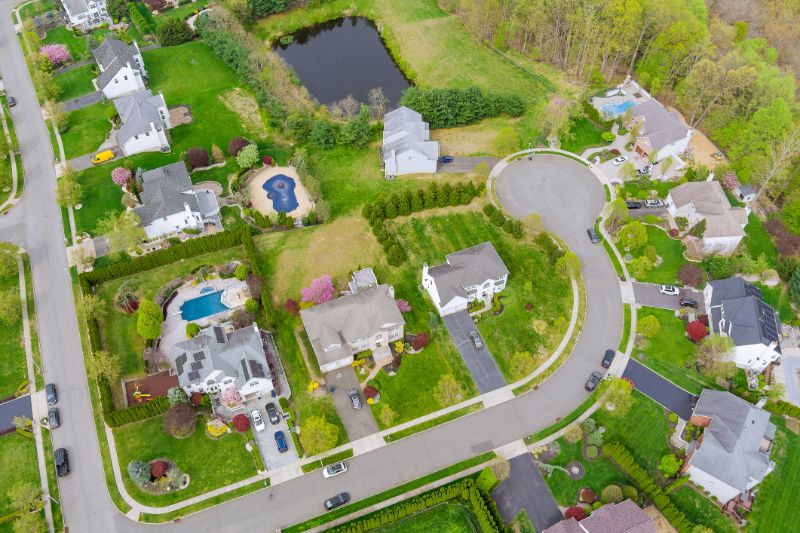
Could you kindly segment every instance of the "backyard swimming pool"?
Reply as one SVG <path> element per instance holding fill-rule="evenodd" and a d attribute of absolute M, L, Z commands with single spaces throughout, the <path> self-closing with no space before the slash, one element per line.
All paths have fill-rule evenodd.
<path fill-rule="evenodd" d="M 614 103 L 606 104 L 601 107 L 601 111 L 606 115 L 612 118 L 616 118 L 617 116 L 621 115 L 628 109 L 634 106 L 635 102 L 631 100 L 627 100 L 620 103 Z"/>
<path fill-rule="evenodd" d="M 265 182 L 261 187 L 267 192 L 267 196 L 272 202 L 274 210 L 278 212 L 288 213 L 296 209 L 299 205 L 295 194 L 295 181 L 291 177 L 281 174 L 277 174 Z"/>
<path fill-rule="evenodd" d="M 182 318 L 187 321 L 191 321 L 199 319 L 218 313 L 229 310 L 227 306 L 223 304 L 221 299 L 224 291 L 219 289 L 219 291 L 211 292 L 184 302 L 180 309 Z"/>

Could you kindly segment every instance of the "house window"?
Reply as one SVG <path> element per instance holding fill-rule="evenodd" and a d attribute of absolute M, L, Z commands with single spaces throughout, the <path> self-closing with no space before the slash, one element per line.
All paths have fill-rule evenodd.
<path fill-rule="evenodd" d="M 125 79 L 127 82 L 128 78 L 126 74 L 124 77 L 124 81 Z"/>
<path fill-rule="evenodd" d="M 118 81 L 120 80 L 116 79 L 113 81 L 118 84 L 120 82 Z"/>
<path fill-rule="evenodd" d="M 135 135 L 134 138 L 136 140 L 138 140 L 138 135 Z"/>

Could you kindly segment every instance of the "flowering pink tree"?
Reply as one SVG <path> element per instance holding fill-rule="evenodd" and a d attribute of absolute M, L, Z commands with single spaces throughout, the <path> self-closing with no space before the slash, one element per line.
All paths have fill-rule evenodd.
<path fill-rule="evenodd" d="M 223 392 L 222 396 L 222 400 L 226 407 L 231 408 L 235 408 L 241 406 L 243 402 L 240 394 L 235 387 L 230 387 Z"/>
<path fill-rule="evenodd" d="M 40 48 L 40 53 L 46 57 L 54 67 L 61 65 L 70 59 L 70 53 L 64 44 L 49 44 Z"/>
<path fill-rule="evenodd" d="M 127 185 L 130 181 L 132 177 L 132 173 L 129 169 L 122 167 L 117 167 L 111 171 L 111 175 L 112 181 L 119 186 L 123 187 Z"/>
<path fill-rule="evenodd" d="M 735 188 L 740 187 L 740 183 L 736 174 L 734 171 L 729 171 L 725 173 L 722 181 L 725 186 L 729 191 L 733 191 Z"/>
<path fill-rule="evenodd" d="M 401 313 L 405 313 L 409 312 L 413 309 L 412 308 L 408 301 L 401 299 L 396 299 L 396 304 Z"/>
<path fill-rule="evenodd" d="M 331 300 L 335 292 L 331 277 L 326 274 L 312 280 L 310 286 L 301 290 L 302 302 L 312 302 L 315 304 L 319 304 L 327 302 Z"/>

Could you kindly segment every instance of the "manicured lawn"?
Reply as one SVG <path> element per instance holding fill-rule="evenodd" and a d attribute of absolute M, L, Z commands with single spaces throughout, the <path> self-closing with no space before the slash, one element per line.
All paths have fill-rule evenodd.
<path fill-rule="evenodd" d="M 700 393 L 703 388 L 717 388 L 712 379 L 702 375 L 695 369 L 696 353 L 696 346 L 686 338 L 684 332 L 686 323 L 677 318 L 671 310 L 644 307 L 637 310 L 637 320 L 641 321 L 644 317 L 655 316 L 658 320 L 661 327 L 656 338 L 650 339 L 646 348 L 642 349 L 635 346 L 632 353 L 641 362 L 664 377 L 672 381 L 681 387 L 693 393 Z"/>
<path fill-rule="evenodd" d="M 33 483 L 36 487 L 40 485 L 35 441 L 15 433 L 0 436 L 0 472 L 4 472 L 0 479 L 0 517 L 13 512 L 8 495 L 9 490 L 18 482 Z M 12 521 L 0 525 L 0 533 L 12 533 Z M 44 514 L 40 511 L 37 515 L 40 519 L 40 526 L 44 528 Z"/>
<path fill-rule="evenodd" d="M 583 117 L 573 121 L 570 130 L 571 138 L 565 138 L 561 140 L 561 149 L 569 151 L 580 155 L 587 149 L 593 147 L 602 146 L 610 143 L 603 140 L 602 135 L 604 130 L 600 128 L 593 122 L 587 118 Z"/>
<path fill-rule="evenodd" d="M 93 69 L 91 65 L 79 67 L 61 74 L 55 77 L 56 84 L 62 89 L 60 100 L 64 101 L 72 99 L 94 91 L 92 81 L 95 77 Z"/>
<path fill-rule="evenodd" d="M 43 41 L 44 44 L 64 44 L 69 49 L 72 59 L 77 62 L 90 58 L 91 54 L 87 45 L 87 40 L 85 36 L 78 37 L 65 27 L 61 26 L 47 31 L 47 33 Z"/>
<path fill-rule="evenodd" d="M 96 151 L 104 141 L 111 129 L 108 117 L 116 113 L 112 103 L 97 103 L 82 109 L 76 110 L 69 113 L 69 130 L 61 135 L 67 160 Z"/>
<path fill-rule="evenodd" d="M 12 325 L 2 323 L 3 334 L 0 338 L 0 399 L 13 395 L 19 385 L 28 381 L 26 361 L 22 337 L 22 320 Z M 10 277 L 0 278 L 0 292 L 11 292 L 15 299 L 19 300 L 19 284 L 17 274 L 15 271 Z M 0 253 L 6 254 L 11 247 L 4 244 L 0 247 Z M 0 493 L 0 497 L 5 495 Z"/>
<path fill-rule="evenodd" d="M 34 16 L 42 14 L 48 11 L 56 10 L 60 5 L 56 0 L 43 0 L 40 2 L 30 2 L 25 4 L 20 10 L 20 15 L 23 20 L 28 19 L 32 19 Z M 16 16 L 12 19 L 16 22 Z M 40 4 L 41 10 L 37 9 Z"/>
<path fill-rule="evenodd" d="M 762 254 L 764 254 L 771 268 L 776 268 L 778 257 L 776 249 L 769 235 L 766 231 L 763 223 L 755 214 L 751 212 L 748 218 L 748 222 L 745 228 L 746 236 L 741 242 L 746 246 L 752 257 L 757 258 Z"/>
<path fill-rule="evenodd" d="M 666 232 L 659 228 L 651 226 L 647 226 L 648 243 L 644 246 L 654 245 L 659 257 L 663 258 L 660 265 L 651 269 L 643 276 L 636 281 L 664 284 L 676 284 L 678 271 L 683 264 L 687 262 L 683 257 L 684 247 L 680 241 L 672 239 Z M 634 252 L 633 256 L 638 256 L 643 255 L 645 246 Z"/>
<path fill-rule="evenodd" d="M 577 502 L 579 490 L 584 487 L 590 487 L 598 496 L 602 489 L 611 484 L 627 485 L 632 483 L 605 457 L 599 457 L 593 461 L 587 460 L 582 456 L 581 447 L 581 442 L 574 444 L 569 444 L 562 438 L 557 441 L 561 447 L 560 454 L 548 463 L 550 464 L 563 467 L 573 461 L 578 461 L 582 463 L 585 469 L 585 476 L 579 480 L 571 480 L 564 471 L 556 469 L 545 479 L 557 503 L 562 506 L 570 506 Z"/>
<path fill-rule="evenodd" d="M 697 492 L 690 486 L 683 486 L 669 495 L 675 505 L 684 513 L 689 520 L 695 524 L 700 524 L 712 529 L 716 533 L 735 533 L 737 529 L 732 521 L 723 514 L 714 502 Z"/>
<path fill-rule="evenodd" d="M 210 2 L 210 0 L 197 0 L 196 2 L 183 5 L 176 8 L 163 11 L 153 17 L 156 27 L 160 26 L 169 20 L 175 18 L 185 19 L 205 8 Z"/>
<path fill-rule="evenodd" d="M 114 434 L 119 461 L 123 470 L 123 477 L 127 491 L 143 504 L 162 506 L 177 502 L 250 477 L 257 473 L 253 455 L 245 449 L 246 437 L 235 432 L 227 434 L 218 440 L 211 439 L 205 434 L 205 417 L 198 417 L 197 428 L 193 434 L 183 439 L 177 439 L 164 432 L 162 417 L 158 417 L 115 429 Z M 191 481 L 187 489 L 164 495 L 154 495 L 146 493 L 140 489 L 130 480 L 125 469 L 130 461 L 139 460 L 147 462 L 158 458 L 166 458 L 175 462 L 181 470 L 190 476 Z"/>
<path fill-rule="evenodd" d="M 125 207 L 121 201 L 123 194 L 122 189 L 111 180 L 111 172 L 117 165 L 112 160 L 110 164 L 92 167 L 81 172 L 79 178 L 83 193 L 81 201 L 82 208 L 74 211 L 77 234 L 86 233 L 96 236 L 96 227 L 98 220 L 110 213 L 118 213 L 124 211 Z"/>
<path fill-rule="evenodd" d="M 621 195 L 626 199 L 637 199 L 639 200 L 650 199 L 650 191 L 653 190 L 657 191 L 659 198 L 664 199 L 672 188 L 676 187 L 680 183 L 667 181 L 651 180 L 644 189 L 640 189 L 638 185 L 638 180 L 626 182 L 620 190 Z"/>
<path fill-rule="evenodd" d="M 389 525 L 378 528 L 374 531 L 381 533 L 425 533 L 434 531 L 438 533 L 466 533 L 474 531 L 469 510 L 460 504 L 446 503 L 432 508 Z"/>

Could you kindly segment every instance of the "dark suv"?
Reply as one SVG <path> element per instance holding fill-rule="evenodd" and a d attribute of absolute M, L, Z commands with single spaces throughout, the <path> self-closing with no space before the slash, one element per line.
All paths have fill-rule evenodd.
<path fill-rule="evenodd" d="M 587 381 L 585 385 L 585 389 L 590 392 L 596 389 L 596 388 L 603 378 L 603 375 L 598 371 L 594 371 L 590 377 Z"/>
<path fill-rule="evenodd" d="M 279 424 L 280 420 L 275 403 L 270 402 L 265 405 L 265 410 L 271 423 L 275 425 Z"/>
<path fill-rule="evenodd" d="M 58 397 L 56 387 L 54 384 L 50 383 L 45 386 L 46 397 L 48 405 L 54 405 L 58 403 Z"/>
<path fill-rule="evenodd" d="M 679 301 L 681 307 L 687 307 L 695 309 L 699 308 L 698 307 L 698 303 L 695 299 L 687 298 L 681 298 Z"/>
<path fill-rule="evenodd" d="M 349 502 L 350 501 L 350 497 L 348 493 L 344 492 L 337 495 L 329 499 L 324 502 L 325 509 L 329 511 L 341 506 Z"/>
<path fill-rule="evenodd" d="M 58 477 L 63 477 L 67 475 L 70 471 L 69 461 L 68 456 L 68 451 L 64 448 L 59 448 L 54 451 L 54 456 L 56 471 Z"/>
<path fill-rule="evenodd" d="M 51 430 L 60 427 L 60 413 L 58 408 L 54 407 L 48 410 L 48 425 Z"/>
<path fill-rule="evenodd" d="M 599 236 L 598 235 L 594 228 L 587 228 L 587 233 L 592 243 L 596 244 L 600 242 Z"/>
<path fill-rule="evenodd" d="M 613 361 L 616 353 L 613 349 L 608 349 L 605 353 L 601 363 L 602 368 L 609 368 Z"/>

